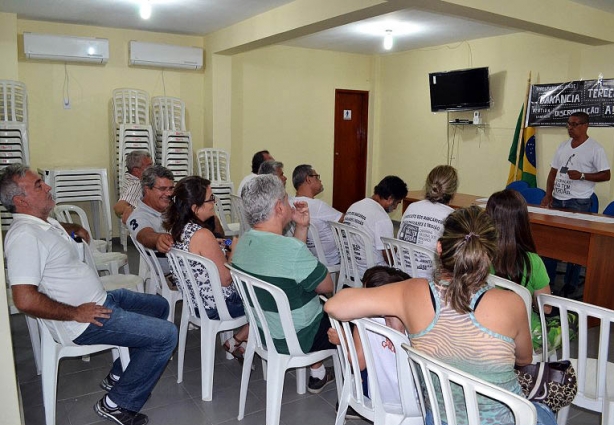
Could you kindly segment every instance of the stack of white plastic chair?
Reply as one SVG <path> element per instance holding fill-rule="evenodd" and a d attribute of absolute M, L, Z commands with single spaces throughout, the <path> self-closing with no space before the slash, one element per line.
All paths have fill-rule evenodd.
<path fill-rule="evenodd" d="M 165 97 L 160 96 L 152 98 L 151 107 L 156 140 L 156 162 L 171 170 L 175 176 L 176 180 L 193 174 L 193 157 L 191 133 L 186 129 L 185 120 L 185 104 L 181 99 L 170 97 Z"/>
<path fill-rule="evenodd" d="M 29 164 L 29 157 L 28 134 L 27 127 L 28 123 L 27 104 L 27 92 L 25 84 L 17 81 L 7 80 L 0 80 L 0 169 L 14 163 Z M 2 230 L 7 230 L 12 221 L 12 215 L 2 206 L 0 206 L 0 215 L 2 223 Z"/>
<path fill-rule="evenodd" d="M 204 148 L 199 150 L 196 155 L 199 169 L 199 175 L 204 178 L 210 180 L 214 184 L 231 183 L 230 174 L 230 157 L 229 153 L 223 150 L 214 148 Z"/>
<path fill-rule="evenodd" d="M 154 132 L 149 120 L 150 99 L 148 93 L 142 90 L 127 88 L 120 88 L 113 91 L 113 132 L 114 136 L 112 153 L 117 195 L 119 199 L 119 193 L 126 172 L 125 159 L 130 152 L 137 150 L 147 151 L 155 162 L 155 151 Z M 127 229 L 119 219 L 120 239 L 125 251 L 127 250 Z"/>
<path fill-rule="evenodd" d="M 93 230 L 93 238 L 102 239 L 101 226 L 104 232 L 104 238 L 107 243 L 107 250 L 111 252 L 112 240 L 112 223 L 107 172 L 107 169 L 38 169 L 39 173 L 44 182 L 50 186 L 57 204 L 74 204 L 79 202 L 90 201 L 91 206 Z"/>

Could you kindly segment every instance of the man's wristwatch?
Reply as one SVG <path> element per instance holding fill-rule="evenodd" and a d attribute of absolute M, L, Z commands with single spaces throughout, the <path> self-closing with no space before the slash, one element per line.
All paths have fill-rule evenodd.
<path fill-rule="evenodd" d="M 585 174 L 583 173 L 581 173 L 580 180 L 585 180 Z"/>

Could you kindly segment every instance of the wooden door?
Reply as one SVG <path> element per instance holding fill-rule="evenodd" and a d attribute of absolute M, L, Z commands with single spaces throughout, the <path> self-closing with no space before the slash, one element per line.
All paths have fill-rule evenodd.
<path fill-rule="evenodd" d="M 335 94 L 334 161 L 333 182 L 333 207 L 340 211 L 345 212 L 351 204 L 365 197 L 367 148 L 368 102 L 368 92 L 363 91 L 336 89 Z"/>

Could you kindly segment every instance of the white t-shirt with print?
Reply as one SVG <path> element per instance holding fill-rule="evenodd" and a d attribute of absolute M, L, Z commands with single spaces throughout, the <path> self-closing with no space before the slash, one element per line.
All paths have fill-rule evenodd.
<path fill-rule="evenodd" d="M 371 247 L 355 247 L 355 251 L 358 251 L 360 260 L 357 261 L 359 275 L 362 277 L 367 268 L 366 259 L 360 255 L 360 249 L 370 249 L 373 251 L 377 265 L 385 265 L 387 264 L 382 253 L 384 246 L 380 237 L 393 237 L 393 224 L 388 214 L 382 206 L 371 198 L 366 198 L 351 205 L 347 211 L 343 222 L 366 232 L 372 238 L 374 245 Z"/>
<path fill-rule="evenodd" d="M 572 139 L 562 142 L 559 146 L 551 163 L 552 168 L 558 169 L 555 180 L 552 196 L 558 200 L 579 199 L 585 199 L 590 198 L 594 191 L 595 182 L 584 180 L 571 180 L 568 175 L 567 170 L 574 170 L 584 173 L 594 173 L 610 169 L 606 154 L 602 146 L 596 141 L 590 137 L 579 146 L 573 149 L 571 145 Z"/>

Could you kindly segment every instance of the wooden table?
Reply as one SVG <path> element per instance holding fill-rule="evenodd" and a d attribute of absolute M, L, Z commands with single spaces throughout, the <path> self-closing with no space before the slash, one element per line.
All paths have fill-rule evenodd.
<path fill-rule="evenodd" d="M 588 303 L 605 307 L 614 310 L 614 291 L 609 285 L 614 279 L 614 224 L 602 223 L 566 217 L 555 216 L 530 212 L 529 216 L 532 232 L 539 255 L 553 258 L 586 266 L 586 274 L 583 301 Z M 457 193 L 451 200 L 450 205 L 454 208 L 461 208 L 476 204 L 476 200 L 484 197 Z M 424 199 L 424 191 L 410 191 L 403 202 L 403 211 L 412 202 Z"/>

